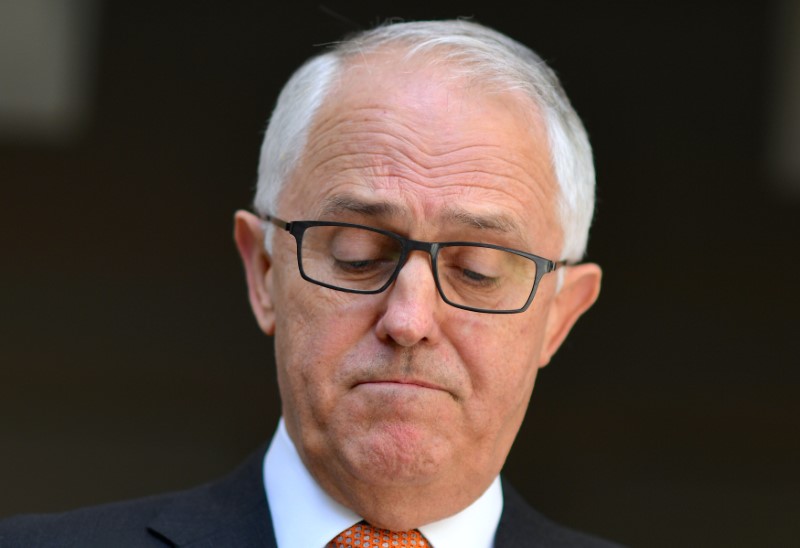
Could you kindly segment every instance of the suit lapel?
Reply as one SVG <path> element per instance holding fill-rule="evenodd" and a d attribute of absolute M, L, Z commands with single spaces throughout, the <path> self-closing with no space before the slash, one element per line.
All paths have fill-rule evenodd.
<path fill-rule="evenodd" d="M 532 508 L 513 488 L 510 484 L 503 480 L 504 506 L 494 543 L 495 548 L 620 548 L 620 546 L 567 528 L 553 522 Z"/>
<path fill-rule="evenodd" d="M 503 510 L 495 538 L 495 546 L 499 548 L 533 548 L 542 546 L 538 540 L 541 535 L 539 524 L 540 517 L 521 497 L 508 482 L 501 478 L 504 502 Z"/>
<path fill-rule="evenodd" d="M 208 546 L 264 547 L 275 548 L 276 544 L 269 509 L 264 491 L 261 471 L 265 446 L 228 476 L 216 482 L 180 493 L 168 504 L 148 526 L 150 533 L 176 546 L 198 548 Z"/>

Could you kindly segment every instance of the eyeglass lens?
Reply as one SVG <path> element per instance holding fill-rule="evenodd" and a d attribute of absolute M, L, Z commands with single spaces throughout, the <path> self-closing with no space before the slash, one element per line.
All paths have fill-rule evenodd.
<path fill-rule="evenodd" d="M 488 310 L 515 310 L 525 306 L 536 278 L 536 263 L 528 258 L 505 250 L 469 245 L 443 245 L 439 249 L 434 270 L 443 296 L 453 304 Z M 396 238 L 364 228 L 333 226 L 313 226 L 306 228 L 302 239 L 301 262 L 304 273 L 311 279 L 332 286 L 353 291 L 375 291 L 383 287 L 395 272 L 402 254 L 403 244 Z"/>

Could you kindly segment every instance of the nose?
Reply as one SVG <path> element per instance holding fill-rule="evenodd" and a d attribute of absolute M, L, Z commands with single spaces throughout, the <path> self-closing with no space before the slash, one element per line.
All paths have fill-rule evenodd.
<path fill-rule="evenodd" d="M 423 341 L 434 342 L 439 339 L 440 327 L 440 317 L 444 303 L 438 295 L 428 254 L 412 253 L 398 274 L 392 286 L 387 290 L 384 308 L 376 326 L 377 336 L 383 340 L 390 340 L 403 347 L 410 347 Z"/>

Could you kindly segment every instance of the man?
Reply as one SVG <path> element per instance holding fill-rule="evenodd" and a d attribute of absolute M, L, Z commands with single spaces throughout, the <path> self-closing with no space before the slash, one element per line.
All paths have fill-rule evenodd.
<path fill-rule="evenodd" d="M 555 525 L 530 508 L 499 475 L 525 414 L 538 370 L 548 363 L 576 320 L 597 299 L 601 274 L 596 264 L 581 264 L 593 209 L 594 177 L 590 148 L 584 131 L 553 73 L 528 48 L 473 22 L 451 21 L 389 25 L 358 35 L 303 65 L 285 86 L 269 124 L 262 151 L 254 213 L 239 211 L 235 219 L 235 238 L 245 267 L 251 304 L 260 328 L 274 339 L 283 417 L 269 448 L 227 479 L 195 490 L 57 515 L 14 518 L 0 528 L 0 545 L 155 546 L 360 546 L 603 546 L 607 543 Z"/>

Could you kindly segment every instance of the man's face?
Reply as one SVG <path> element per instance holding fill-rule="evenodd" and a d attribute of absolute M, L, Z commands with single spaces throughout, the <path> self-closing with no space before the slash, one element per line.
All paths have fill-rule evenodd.
<path fill-rule="evenodd" d="M 506 315 L 476 313 L 449 306 L 438 296 L 428 254 L 413 252 L 391 288 L 378 295 L 361 295 L 339 292 L 303 281 L 298 271 L 294 238 L 281 230 L 273 239 L 273 255 L 264 274 L 263 296 L 255 305 L 265 332 L 274 332 L 279 385 L 287 429 L 307 467 L 329 495 L 384 526 L 419 525 L 414 519 L 434 520 L 455 513 L 480 495 L 500 471 L 526 410 L 539 366 L 545 365 L 565 334 L 562 314 L 554 312 L 556 275 L 545 276 L 528 312 Z M 274 214 L 288 220 L 335 220 L 383 228 L 420 241 L 483 241 L 559 259 L 562 233 L 555 213 L 556 187 L 544 128 L 519 96 L 487 93 L 419 63 L 401 66 L 387 55 L 375 55 L 349 70 L 315 119 L 305 153 Z"/>

